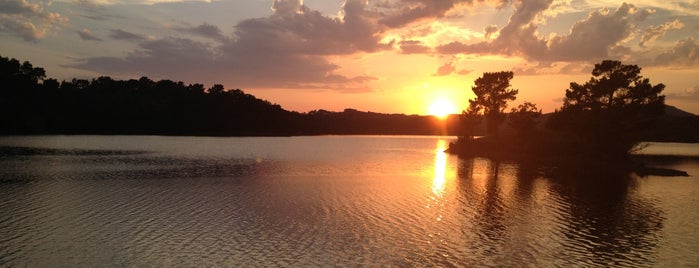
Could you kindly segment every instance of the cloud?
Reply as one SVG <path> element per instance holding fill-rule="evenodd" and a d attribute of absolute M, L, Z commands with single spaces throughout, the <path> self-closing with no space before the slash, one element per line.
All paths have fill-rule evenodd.
<path fill-rule="evenodd" d="M 392 44 L 381 44 L 379 33 L 384 30 L 376 22 L 375 14 L 367 10 L 365 0 L 347 0 L 338 18 L 326 16 L 305 6 L 298 0 L 275 0 L 272 6 L 273 14 L 267 17 L 244 20 L 235 25 L 232 37 L 225 36 L 218 27 L 205 23 L 196 27 L 180 28 L 192 34 L 209 38 L 217 42 L 208 43 L 186 38 L 167 37 L 141 42 L 139 48 L 129 53 L 124 58 L 108 57 L 85 58 L 67 67 L 90 70 L 109 74 L 130 75 L 145 75 L 181 79 L 188 81 L 218 81 L 242 88 L 318 88 L 349 92 L 370 90 L 366 84 L 377 78 L 365 75 L 347 76 L 339 74 L 340 66 L 328 61 L 330 55 L 345 55 L 360 52 L 373 52 L 392 48 Z"/>
<path fill-rule="evenodd" d="M 643 35 L 639 44 L 640 47 L 645 47 L 646 43 L 655 41 L 663 36 L 668 32 L 672 30 L 680 29 L 684 27 L 684 24 L 677 19 L 673 20 L 674 21 L 664 23 L 664 24 L 656 26 L 649 26 L 645 31 Z"/>
<path fill-rule="evenodd" d="M 654 65 L 668 65 L 690 67 L 699 65 L 699 45 L 693 37 L 689 37 L 682 40 L 677 41 L 671 49 L 657 56 L 654 61 Z"/>
<path fill-rule="evenodd" d="M 433 17 L 442 17 L 445 13 L 453 8 L 458 3 L 467 1 L 453 0 L 402 0 L 391 4 L 385 4 L 384 7 L 398 10 L 386 16 L 380 20 L 380 23 L 393 28 L 397 28 L 421 19 Z"/>
<path fill-rule="evenodd" d="M 386 1 L 374 6 L 387 10 L 379 21 L 383 25 L 385 25 L 391 28 L 398 28 L 413 22 L 431 18 L 439 18 L 443 17 L 457 6 L 472 5 L 476 0 L 397 0 L 393 1 Z M 504 7 L 510 0 L 494 0 L 489 2 L 494 2 L 498 8 Z M 483 3 L 483 0 L 478 1 Z"/>
<path fill-rule="evenodd" d="M 37 14 L 41 13 L 41 9 L 42 9 L 40 5 L 35 3 L 31 3 L 25 0 L 7 0 L 0 3 L 0 11 L 5 14 Z"/>
<path fill-rule="evenodd" d="M 440 66 L 436 72 L 436 73 L 433 74 L 433 76 L 446 76 L 451 74 L 455 72 L 456 69 L 453 63 L 454 62 L 449 62 Z"/>
<path fill-rule="evenodd" d="M 112 29 L 111 32 L 110 37 L 113 39 L 117 40 L 138 41 L 143 40 L 146 38 L 144 36 L 119 29 Z"/>
<path fill-rule="evenodd" d="M 671 93 L 667 94 L 667 98 L 677 100 L 684 100 L 694 102 L 699 102 L 699 85 L 694 86 L 686 88 L 683 92 L 677 93 Z"/>
<path fill-rule="evenodd" d="M 333 18 L 325 16 L 320 12 L 311 10 L 298 0 L 275 0 L 273 4 L 273 14 L 269 17 L 244 20 L 235 26 L 235 34 L 238 39 L 237 45 L 242 48 L 250 49 L 276 51 L 283 51 L 287 53 L 326 55 L 351 54 L 357 52 L 373 52 L 391 48 L 392 44 L 380 44 L 380 33 L 384 30 L 375 23 L 375 15 L 365 9 L 366 4 L 364 0 L 346 0 L 340 18 Z"/>
<path fill-rule="evenodd" d="M 81 39 L 85 41 L 102 41 L 104 40 L 94 35 L 87 29 L 83 29 L 79 31 L 77 31 L 77 32 Z"/>
<path fill-rule="evenodd" d="M 589 14 L 587 18 L 574 24 L 568 36 L 555 37 L 549 41 L 549 46 L 550 52 L 548 58 L 555 60 L 597 60 L 605 58 L 609 56 L 611 50 L 618 46 L 625 40 L 632 35 L 634 28 L 633 20 L 642 20 L 644 15 L 634 16 L 637 10 L 635 6 L 624 3 L 613 13 L 606 9 L 595 11 Z"/>
<path fill-rule="evenodd" d="M 526 64 L 523 66 L 513 68 L 513 72 L 514 72 L 516 76 L 527 76 L 559 74 L 570 74 L 574 75 L 585 74 L 589 74 L 591 68 L 592 68 L 589 64 L 576 62 L 569 63 L 567 62 L 536 62 L 536 64 Z"/>
<path fill-rule="evenodd" d="M 220 41 L 225 41 L 227 38 L 223 33 L 217 26 L 206 23 L 193 27 L 180 27 L 176 29 L 193 34 L 195 35 Z"/>
<path fill-rule="evenodd" d="M 499 30 L 497 26 L 495 25 L 490 25 L 484 28 L 484 35 L 485 39 L 491 39 L 498 31 Z"/>
<path fill-rule="evenodd" d="M 67 22 L 66 18 L 57 13 L 44 11 L 44 6 L 39 3 L 33 3 L 26 0 L 4 0 L 0 2 L 0 32 L 11 32 L 21 37 L 26 41 L 37 41 L 45 36 L 51 29 Z"/>
<path fill-rule="evenodd" d="M 546 37 L 539 36 L 537 22 L 542 13 L 551 5 L 552 0 L 533 0 L 518 2 L 515 12 L 510 18 L 508 24 L 499 31 L 499 35 L 494 40 L 471 44 L 466 44 L 459 42 L 453 42 L 436 47 L 437 51 L 444 54 L 498 54 L 510 56 L 519 56 L 529 60 L 546 61 L 583 61 L 598 60 L 630 51 L 621 45 L 632 36 L 634 31 L 634 22 L 646 18 L 635 6 L 625 3 L 613 12 L 607 9 L 593 11 L 585 18 L 574 24 L 567 35 Z"/>
<path fill-rule="evenodd" d="M 141 42 L 138 48 L 122 58 L 112 57 L 96 57 L 83 59 L 66 67 L 97 71 L 102 73 L 122 75 L 145 75 L 194 81 L 218 81 L 242 88 L 310 88 L 329 89 L 344 92 L 355 92 L 371 90 L 366 84 L 377 79 L 368 75 L 346 76 L 338 73 L 341 67 L 329 61 L 327 56 L 348 54 L 360 51 L 377 51 L 391 46 L 378 43 L 375 25 L 364 9 L 364 1 L 349 0 L 344 6 L 342 19 L 327 17 L 302 5 L 300 1 L 276 0 L 273 5 L 274 13 L 268 17 L 243 20 L 235 26 L 234 36 L 228 38 L 215 26 L 207 24 L 181 29 L 197 35 L 217 39 L 216 43 L 208 43 L 186 38 L 165 37 Z M 111 34 L 122 37 L 127 36 L 123 31 L 114 30 Z"/>
<path fill-rule="evenodd" d="M 467 75 L 473 72 L 473 70 L 461 69 L 463 70 L 459 70 L 457 73 L 457 74 L 462 75 Z"/>
<path fill-rule="evenodd" d="M 491 42 L 484 42 L 473 44 L 464 44 L 460 42 L 452 42 L 448 44 L 437 47 L 437 51 L 441 53 L 450 54 L 462 53 L 471 54 L 492 54 L 519 55 L 527 57 L 540 57 L 542 53 L 546 51 L 546 42 L 536 36 L 536 25 L 533 23 L 536 17 L 548 8 L 551 4 L 553 0 L 533 0 L 517 2 L 514 13 L 510 18 L 508 24 L 499 31 L 498 37 Z M 493 31 L 492 26 L 488 31 Z"/>
<path fill-rule="evenodd" d="M 431 51 L 431 48 L 425 45 L 420 41 L 414 40 L 404 40 L 399 43 L 400 51 L 400 52 L 404 54 L 408 54 L 427 53 Z"/>
<path fill-rule="evenodd" d="M 121 4 L 134 5 L 150 5 L 166 3 L 192 2 L 212 2 L 212 0 L 79 0 L 75 2 L 81 2 L 85 4 L 98 5 L 117 5 Z"/>

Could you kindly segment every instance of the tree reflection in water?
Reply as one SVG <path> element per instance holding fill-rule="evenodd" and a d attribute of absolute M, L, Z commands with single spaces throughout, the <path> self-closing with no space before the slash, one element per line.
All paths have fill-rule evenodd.
<path fill-rule="evenodd" d="M 616 173 L 606 170 L 585 171 L 577 170 L 558 170 L 554 172 L 541 172 L 538 168 L 513 162 L 504 162 L 481 158 L 460 159 L 456 186 L 461 196 L 462 217 L 469 219 L 471 226 L 464 225 L 463 233 L 469 240 L 466 255 L 480 256 L 469 264 L 508 266 L 516 266 L 526 263 L 535 266 L 568 265 L 635 266 L 650 266 L 655 262 L 665 214 L 653 201 L 635 191 L 637 178 L 633 175 Z"/>

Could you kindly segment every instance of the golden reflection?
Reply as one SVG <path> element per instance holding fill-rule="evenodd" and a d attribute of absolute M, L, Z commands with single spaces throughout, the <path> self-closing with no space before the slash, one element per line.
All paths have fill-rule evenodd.
<path fill-rule="evenodd" d="M 440 139 L 437 143 L 437 147 L 435 153 L 434 176 L 432 186 L 432 191 L 436 196 L 440 197 L 444 194 L 446 170 L 447 168 L 447 156 L 445 152 L 446 148 L 446 141 Z"/>

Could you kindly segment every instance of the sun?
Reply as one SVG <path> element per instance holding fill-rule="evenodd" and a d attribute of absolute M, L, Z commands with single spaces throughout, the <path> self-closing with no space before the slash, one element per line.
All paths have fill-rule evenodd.
<path fill-rule="evenodd" d="M 457 110 L 454 104 L 449 100 L 444 98 L 440 98 L 433 101 L 430 105 L 428 109 L 428 114 L 435 116 L 441 119 L 445 119 L 448 115 L 457 113 Z"/>

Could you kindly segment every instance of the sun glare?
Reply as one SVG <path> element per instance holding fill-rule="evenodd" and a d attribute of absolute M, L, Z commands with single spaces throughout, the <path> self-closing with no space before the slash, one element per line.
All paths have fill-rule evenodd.
<path fill-rule="evenodd" d="M 445 99 L 437 99 L 431 103 L 428 109 L 428 113 L 437 117 L 441 119 L 445 119 L 448 115 L 453 114 L 457 112 L 456 108 L 453 103 L 449 100 Z"/>

